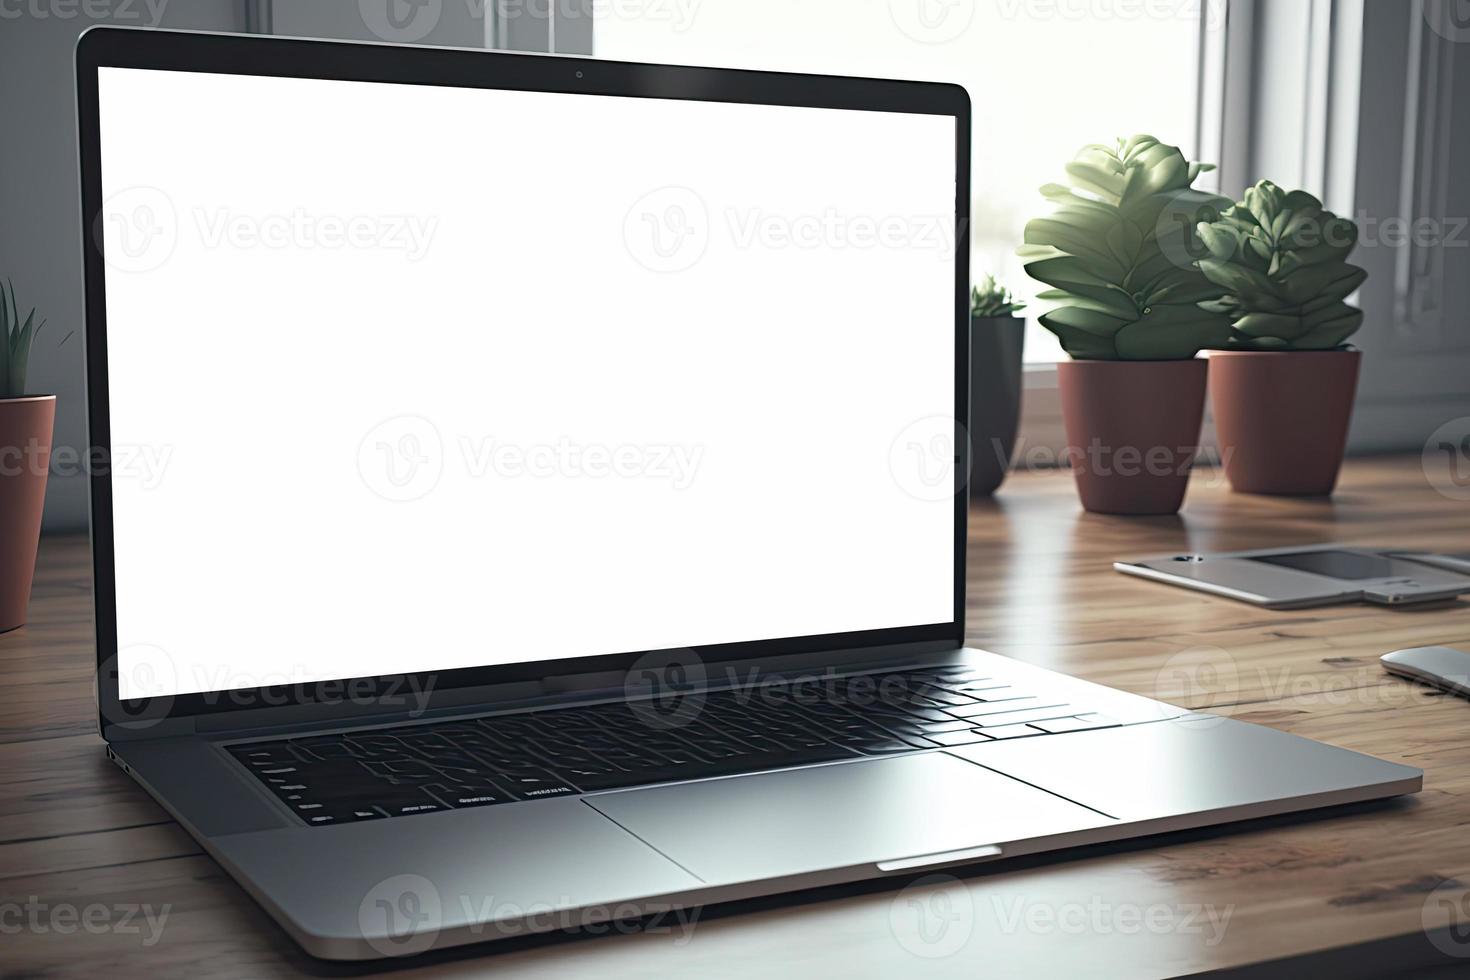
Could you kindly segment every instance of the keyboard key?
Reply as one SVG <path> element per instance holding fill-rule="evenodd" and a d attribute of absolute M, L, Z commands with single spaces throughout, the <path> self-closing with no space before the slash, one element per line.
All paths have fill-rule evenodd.
<path fill-rule="evenodd" d="M 1049 704 L 1035 697 L 1025 697 L 996 702 L 979 703 L 969 706 L 950 708 L 951 716 L 966 719 L 993 716 L 1030 709 L 1045 709 L 1050 710 L 1068 707 L 1064 704 Z"/>
<path fill-rule="evenodd" d="M 1000 726 L 984 729 L 984 734 L 991 739 L 1006 739 L 1047 734 L 1041 730 L 1030 725 L 1014 724 L 1015 725 Z"/>
<path fill-rule="evenodd" d="M 511 802 L 513 797 L 497 788 L 485 787 L 474 788 L 468 787 L 449 787 L 436 785 L 425 787 L 425 792 L 434 799 L 456 809 L 477 807 Z"/>
<path fill-rule="evenodd" d="M 547 773 L 526 772 L 503 778 L 505 786 L 520 799 L 533 799 L 561 795 L 575 795 L 578 790 Z"/>
<path fill-rule="evenodd" d="M 1076 707 L 1064 705 L 1056 708 L 1041 708 L 990 715 L 969 719 L 978 727 L 988 730 L 992 727 L 1005 725 L 1026 724 L 1069 717 L 1076 713 Z"/>
<path fill-rule="evenodd" d="M 401 816 L 440 811 L 447 808 L 442 804 L 429 800 L 385 804 L 384 809 L 392 816 Z"/>
<path fill-rule="evenodd" d="M 1040 729 L 1045 732 L 1052 734 L 1116 727 L 1118 722 L 1100 715 L 1089 715 L 1085 716 L 1032 722 L 1032 726 Z"/>
<path fill-rule="evenodd" d="M 954 746 L 986 741 L 990 740 L 990 736 L 978 729 L 966 729 L 968 730 L 937 733 L 928 736 L 933 740 L 944 746 Z"/>
<path fill-rule="evenodd" d="M 953 706 L 962 706 L 975 704 L 977 699 L 962 693 L 927 687 L 922 690 L 922 696 L 929 700 Z"/>
<path fill-rule="evenodd" d="M 252 747 L 245 751 L 237 751 L 235 755 L 248 765 L 258 768 L 269 768 L 284 765 L 292 765 L 297 761 L 297 757 L 290 749 L 287 743 L 277 743 L 258 747 Z"/>

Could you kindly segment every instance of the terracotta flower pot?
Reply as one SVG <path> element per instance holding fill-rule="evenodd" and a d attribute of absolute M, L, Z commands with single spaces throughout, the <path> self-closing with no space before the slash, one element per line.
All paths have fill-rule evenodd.
<path fill-rule="evenodd" d="M 1091 512 L 1128 515 L 1164 515 L 1176 513 L 1182 504 L 1200 437 L 1208 366 L 1204 359 L 1173 361 L 1071 361 L 1058 364 L 1059 384 L 1069 455 L 1083 506 Z"/>
<path fill-rule="evenodd" d="M 1232 486 L 1237 492 L 1279 495 L 1329 495 L 1335 489 L 1346 445 L 1361 362 L 1360 352 L 1342 350 L 1277 352 L 1223 351 L 1210 355 L 1211 398 L 1225 470 Z"/>
<path fill-rule="evenodd" d="M 50 456 L 56 401 L 54 396 L 37 396 L 0 400 L 0 633 L 14 629 L 25 623 L 35 565 Z"/>
<path fill-rule="evenodd" d="M 1006 477 L 1015 445 L 1020 414 L 1025 322 L 1021 317 L 972 318 L 970 345 L 970 408 L 969 429 L 972 462 L 968 486 L 972 498 L 988 497 L 997 490 Z"/>

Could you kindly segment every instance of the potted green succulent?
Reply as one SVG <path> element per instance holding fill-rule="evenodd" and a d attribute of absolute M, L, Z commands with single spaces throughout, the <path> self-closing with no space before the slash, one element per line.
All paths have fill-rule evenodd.
<path fill-rule="evenodd" d="M 1346 261 L 1359 240 L 1356 223 L 1326 210 L 1317 198 L 1301 190 L 1287 192 L 1265 180 L 1246 191 L 1243 199 L 1212 221 L 1201 222 L 1197 231 L 1208 253 L 1198 261 L 1201 272 L 1225 294 L 1202 307 L 1231 317 L 1234 326 L 1228 342 L 1210 358 L 1212 402 L 1226 472 L 1235 491 L 1264 494 L 1327 495 L 1335 488 L 1343 458 L 1361 361 L 1361 353 L 1344 345 L 1362 323 L 1363 314 L 1344 300 L 1365 281 L 1366 271 Z"/>
<path fill-rule="evenodd" d="M 994 493 L 1005 479 L 1015 447 L 1021 400 L 1025 320 L 1015 314 L 1025 308 L 993 276 L 987 275 L 979 285 L 972 287 L 971 300 L 969 436 L 971 440 L 972 461 L 969 485 L 971 497 L 987 497 Z"/>
<path fill-rule="evenodd" d="M 1214 217 L 1231 201 L 1193 188 L 1193 181 L 1210 165 L 1188 162 L 1179 149 L 1142 134 L 1110 146 L 1086 146 L 1066 169 L 1070 186 L 1048 184 L 1041 192 L 1056 206 L 1050 214 L 1027 223 L 1022 254 L 1028 274 L 1051 287 L 1039 297 L 1059 304 L 1039 317 L 1042 324 L 1057 335 L 1072 360 L 1057 367 L 1070 459 L 1084 507 L 1089 511 L 1122 514 L 1171 514 L 1182 504 L 1192 461 L 1198 449 L 1208 364 L 1196 357 L 1201 349 L 1223 345 L 1230 335 L 1230 317 L 1198 305 L 1220 293 L 1194 264 L 1200 247 L 1193 231 L 1198 221 Z"/>
<path fill-rule="evenodd" d="M 25 396 L 26 372 L 32 343 L 41 326 L 35 323 L 34 308 L 22 321 L 16 305 L 14 285 L 0 288 L 0 633 L 24 624 L 38 546 L 54 422 L 55 396 Z"/>

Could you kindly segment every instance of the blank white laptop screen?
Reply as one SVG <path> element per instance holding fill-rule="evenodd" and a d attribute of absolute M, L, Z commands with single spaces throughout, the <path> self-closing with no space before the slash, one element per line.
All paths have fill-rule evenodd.
<path fill-rule="evenodd" d="M 942 422 L 954 412 L 954 118 L 942 116 L 106 68 L 100 71 L 101 158 L 120 696 L 134 698 L 952 622 L 954 513 Z"/>

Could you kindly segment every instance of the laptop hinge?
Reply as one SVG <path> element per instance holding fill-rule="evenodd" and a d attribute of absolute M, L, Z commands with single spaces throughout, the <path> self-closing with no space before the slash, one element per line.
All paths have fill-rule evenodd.
<path fill-rule="evenodd" d="M 399 723 L 469 712 L 507 710 L 628 696 L 628 672 L 601 672 L 593 674 L 561 675 L 541 680 L 437 691 L 430 682 L 410 683 L 390 703 L 383 698 L 368 702 L 339 701 L 330 703 L 280 705 L 181 717 L 103 725 L 102 735 L 108 742 L 297 729 Z M 836 670 L 860 670 L 903 665 L 960 649 L 955 644 L 941 641 L 707 664 L 700 687 L 717 688 L 750 685 L 770 677 L 816 676 Z M 221 700 L 259 697 L 259 691 L 222 693 Z"/>

